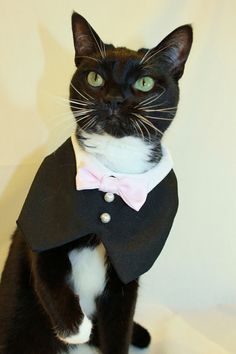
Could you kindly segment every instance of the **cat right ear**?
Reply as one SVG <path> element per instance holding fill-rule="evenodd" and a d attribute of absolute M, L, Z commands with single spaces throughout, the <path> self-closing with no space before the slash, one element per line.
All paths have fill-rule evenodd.
<path fill-rule="evenodd" d="M 75 51 L 75 63 L 77 67 L 82 57 L 90 56 L 95 53 L 99 53 L 102 58 L 106 57 L 105 56 L 105 45 L 97 34 L 90 25 L 85 19 L 85 18 L 78 14 L 75 11 L 72 15 L 72 27 L 74 43 Z"/>
<path fill-rule="evenodd" d="M 149 61 L 151 62 L 157 60 L 161 61 L 166 64 L 166 68 L 173 77 L 177 80 L 182 76 L 184 69 L 185 63 L 188 57 L 191 47 L 193 38 L 193 34 L 191 25 L 186 25 L 179 27 L 172 32 L 166 37 L 162 40 L 160 44 L 154 48 L 146 52 L 141 61 L 144 64 Z"/>

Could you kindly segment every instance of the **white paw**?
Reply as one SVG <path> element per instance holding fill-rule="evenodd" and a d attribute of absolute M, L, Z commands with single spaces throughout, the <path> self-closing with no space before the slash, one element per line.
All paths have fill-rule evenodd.
<path fill-rule="evenodd" d="M 64 337 L 58 336 L 58 338 L 66 343 L 71 344 L 82 344 L 88 342 L 91 334 L 92 328 L 92 322 L 86 317 L 88 316 L 84 316 L 84 318 L 80 326 L 79 327 L 79 332 L 76 334 L 66 337 Z"/>

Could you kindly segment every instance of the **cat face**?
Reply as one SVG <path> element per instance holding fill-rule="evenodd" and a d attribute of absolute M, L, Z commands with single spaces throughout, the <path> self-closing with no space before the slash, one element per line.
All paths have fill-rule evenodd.
<path fill-rule="evenodd" d="M 72 79 L 70 89 L 70 97 L 71 107 L 77 123 L 77 136 L 82 137 L 84 132 L 102 134 L 106 133 L 118 138 L 126 136 L 137 136 L 146 141 L 155 142 L 160 142 L 164 132 L 168 127 L 176 114 L 179 95 L 178 82 L 183 73 L 185 64 L 192 44 L 192 31 L 191 26 L 187 25 L 178 28 L 170 34 L 158 45 L 152 49 L 142 49 L 135 51 L 125 48 L 116 48 L 112 45 L 103 43 L 97 34 L 83 17 L 75 12 L 72 16 L 72 26 L 75 50 L 75 62 L 77 69 Z"/>

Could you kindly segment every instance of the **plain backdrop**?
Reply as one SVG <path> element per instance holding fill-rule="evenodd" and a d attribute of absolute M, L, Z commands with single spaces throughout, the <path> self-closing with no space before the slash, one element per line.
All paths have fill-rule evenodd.
<path fill-rule="evenodd" d="M 181 92 L 178 112 L 174 122 L 166 134 L 165 141 L 171 151 L 179 184 L 180 207 L 167 244 L 151 271 L 143 277 L 140 297 L 146 304 L 155 303 L 173 310 L 201 310 L 217 306 L 231 306 L 235 304 L 236 294 L 236 239 L 235 235 L 236 223 L 236 148 L 235 144 L 236 126 L 235 110 L 236 56 L 235 24 L 236 0 L 172 0 L 128 0 L 113 1 L 71 0 L 30 0 L 14 1 L 0 0 L 0 165 L 0 256 L 3 263 L 10 236 L 15 227 L 15 222 L 35 173 L 43 157 L 58 147 L 73 131 L 74 123 L 68 108 L 58 97 L 68 97 L 69 81 L 74 70 L 73 47 L 70 18 L 73 10 L 81 13 L 92 25 L 104 41 L 134 49 L 154 46 L 170 32 L 181 24 L 192 23 L 194 30 L 194 42 L 180 86 Z"/>

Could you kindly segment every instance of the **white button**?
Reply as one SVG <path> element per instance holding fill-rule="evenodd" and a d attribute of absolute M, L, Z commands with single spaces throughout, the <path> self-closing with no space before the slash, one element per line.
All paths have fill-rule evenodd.
<path fill-rule="evenodd" d="M 105 201 L 111 203 L 109 202 L 113 202 L 115 197 L 113 193 L 108 192 L 104 195 L 104 199 Z"/>
<path fill-rule="evenodd" d="M 111 218 L 110 214 L 106 213 L 102 213 L 100 216 L 100 218 L 103 224 L 104 223 L 109 223 L 111 219 Z"/>

